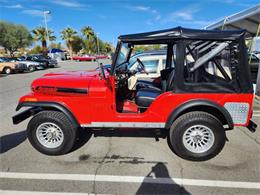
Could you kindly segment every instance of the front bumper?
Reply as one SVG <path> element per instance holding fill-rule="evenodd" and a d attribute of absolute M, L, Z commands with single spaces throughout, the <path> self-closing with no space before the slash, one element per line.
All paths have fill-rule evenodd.
<path fill-rule="evenodd" d="M 27 65 L 26 64 L 18 63 L 20 64 L 16 64 L 15 67 L 15 71 L 26 71 L 27 69 Z"/>
<path fill-rule="evenodd" d="M 32 108 L 30 108 L 19 113 L 12 117 L 13 123 L 14 124 L 18 124 L 31 116 L 34 115 L 40 111 L 41 111 L 41 109 L 36 107 L 36 108 L 34 107 Z"/>

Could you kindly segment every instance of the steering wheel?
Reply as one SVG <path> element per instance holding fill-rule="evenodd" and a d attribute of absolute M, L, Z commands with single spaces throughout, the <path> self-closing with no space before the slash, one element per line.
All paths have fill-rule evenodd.
<path fill-rule="evenodd" d="M 147 73 L 145 66 L 142 61 L 138 58 L 136 59 L 138 63 L 140 66 L 139 66 L 142 70 L 142 71 L 148 75 L 149 73 L 148 71 Z"/>

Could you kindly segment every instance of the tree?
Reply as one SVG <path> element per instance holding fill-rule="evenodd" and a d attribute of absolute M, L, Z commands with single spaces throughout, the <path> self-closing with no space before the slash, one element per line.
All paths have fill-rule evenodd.
<path fill-rule="evenodd" d="M 45 55 L 47 55 L 47 32 L 45 28 L 41 26 L 39 27 L 38 27 L 32 31 L 33 35 L 33 39 L 36 41 L 40 41 L 42 45 L 42 50 Z M 49 41 L 53 41 L 57 38 L 51 34 L 54 34 L 52 33 L 54 32 L 48 29 L 48 33 Z"/>
<path fill-rule="evenodd" d="M 81 31 L 82 31 L 83 35 L 86 36 L 87 39 L 94 39 L 92 38 L 96 35 L 95 34 L 93 30 L 90 26 L 85 26 L 87 27 L 83 27 Z"/>
<path fill-rule="evenodd" d="M 22 48 L 26 47 L 30 45 L 32 40 L 30 33 L 25 26 L 21 25 L 17 25 L 7 22 L 1 21 L 0 24 L 0 44 L 5 50 L 9 52 L 10 56 L 13 57 L 15 52 L 20 48 Z"/>
<path fill-rule="evenodd" d="M 83 27 L 81 30 L 82 34 L 86 37 L 85 44 L 86 48 L 85 48 L 88 53 L 96 53 L 96 36 L 93 29 L 89 26 L 85 26 L 87 27 Z"/>
<path fill-rule="evenodd" d="M 83 50 L 84 44 L 84 42 L 82 38 L 78 36 L 75 36 L 73 41 L 72 42 L 72 51 L 76 53 L 78 53 L 82 48 Z"/>
<path fill-rule="evenodd" d="M 64 29 L 63 30 L 61 33 L 61 35 L 62 39 L 66 41 L 67 46 L 69 50 L 70 56 L 72 56 L 73 49 L 73 45 L 72 45 L 74 40 L 77 33 L 75 30 L 69 27 L 68 27 Z"/>
<path fill-rule="evenodd" d="M 42 49 L 42 47 L 38 45 L 36 46 L 29 51 L 28 54 L 38 54 L 43 52 Z"/>
<path fill-rule="evenodd" d="M 64 50 L 64 48 L 61 44 L 60 42 L 58 43 L 51 43 L 49 47 L 52 48 L 61 49 L 59 50 Z"/>

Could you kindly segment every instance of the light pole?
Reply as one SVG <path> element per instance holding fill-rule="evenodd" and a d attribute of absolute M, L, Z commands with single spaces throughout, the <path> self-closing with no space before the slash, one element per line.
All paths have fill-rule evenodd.
<path fill-rule="evenodd" d="M 97 32 L 96 34 L 97 36 L 97 55 L 99 55 L 99 42 L 98 37 L 100 33 Z"/>
<path fill-rule="evenodd" d="M 46 36 L 46 42 L 47 52 L 48 54 L 48 50 L 49 38 L 48 30 L 47 23 L 47 14 L 51 14 L 51 12 L 49 11 L 43 11 L 44 17 L 45 26 Z"/>

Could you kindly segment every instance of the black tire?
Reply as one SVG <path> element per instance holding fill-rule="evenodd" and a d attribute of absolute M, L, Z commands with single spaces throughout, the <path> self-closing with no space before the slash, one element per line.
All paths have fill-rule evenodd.
<path fill-rule="evenodd" d="M 223 148 L 225 144 L 226 138 L 225 131 L 221 122 L 217 118 L 212 115 L 205 112 L 190 112 L 181 116 L 173 122 L 169 132 L 168 142 L 170 146 L 174 153 L 175 153 L 180 157 L 187 160 L 198 161 L 205 161 L 210 159 L 216 156 Z M 208 133 L 206 129 L 209 129 L 211 135 L 215 136 L 209 136 L 211 140 L 211 145 L 210 141 L 204 142 L 203 138 L 199 137 L 199 142 L 203 139 L 203 144 L 200 143 L 200 147 L 205 147 L 205 145 L 209 144 L 208 149 L 204 151 L 202 148 L 201 152 L 196 152 L 191 150 L 187 147 L 188 143 L 184 141 L 186 137 L 184 139 L 184 134 L 188 136 L 192 134 L 187 130 L 191 129 L 196 128 L 200 129 L 202 126 L 207 128 L 201 131 Z M 195 135 L 192 142 L 189 141 L 189 143 L 193 142 L 191 147 L 193 147 L 194 139 Z M 196 142 L 196 148 L 198 145 Z M 208 136 L 209 134 L 203 135 Z M 214 137 L 214 139 L 211 138 Z"/>
<path fill-rule="evenodd" d="M 28 138 L 33 147 L 40 152 L 47 155 L 62 155 L 68 153 L 72 148 L 74 144 L 76 137 L 77 132 L 77 128 L 75 128 L 66 116 L 66 115 L 61 112 L 55 111 L 42 111 L 35 115 L 30 121 L 27 128 L 27 132 Z M 60 128 L 63 133 L 64 138 L 62 142 L 58 147 L 54 148 L 49 148 L 42 145 L 36 135 L 37 129 L 42 123 L 51 123 L 56 125 Z"/>
<path fill-rule="evenodd" d="M 35 71 L 35 67 L 31 65 L 28 67 L 28 71 L 31 72 Z"/>
<path fill-rule="evenodd" d="M 11 74 L 12 73 L 12 69 L 10 67 L 6 67 L 3 69 L 3 73 L 6 74 Z"/>

